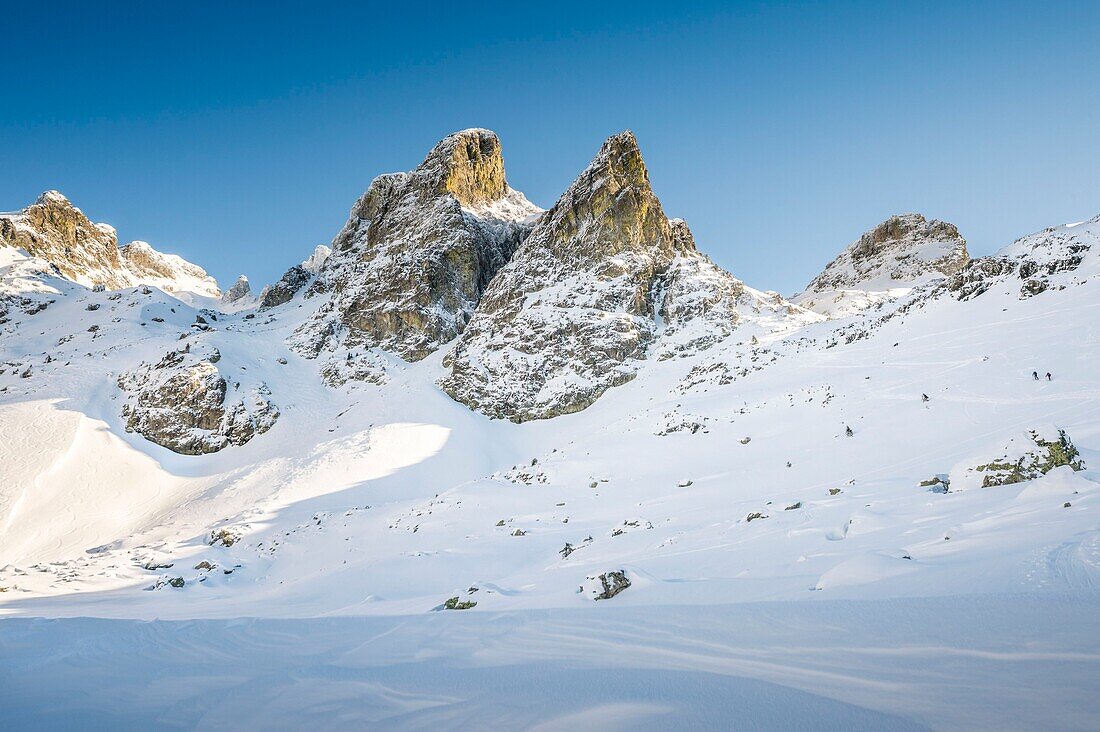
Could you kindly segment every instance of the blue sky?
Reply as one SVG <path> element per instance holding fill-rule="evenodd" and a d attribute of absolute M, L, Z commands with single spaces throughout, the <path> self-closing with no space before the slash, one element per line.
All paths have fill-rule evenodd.
<path fill-rule="evenodd" d="M 1100 3 L 695 3 L 549 4 L 355 3 L 207 3 L 8 3 L 0 52 L 0 210 L 21 209 L 45 189 L 58 188 L 94 219 L 116 225 L 122 240 L 141 239 L 197 262 L 227 286 L 243 271 L 256 286 L 272 280 L 340 230 L 351 205 L 377 173 L 411 169 L 445 133 L 472 126 L 494 128 L 502 138 L 509 182 L 541 206 L 550 207 L 612 132 L 635 130 L 666 213 L 688 219 L 701 249 L 754 287 L 796 292 L 846 244 L 893 212 L 916 211 L 957 224 L 976 254 L 988 253 L 1025 233 L 1100 213 Z"/>

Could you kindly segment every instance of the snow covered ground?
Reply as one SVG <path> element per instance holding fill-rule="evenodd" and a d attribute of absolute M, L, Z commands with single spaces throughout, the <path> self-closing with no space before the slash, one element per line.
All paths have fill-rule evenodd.
<path fill-rule="evenodd" d="M 1092 595 L 1034 594 L 854 601 L 749 603 L 702 606 L 589 607 L 584 609 L 433 613 L 385 617 L 256 618 L 144 622 L 125 620 L 6 620 L 0 640 L 0 694 L 7 728 L 179 729 L 298 729 L 319 724 L 327 729 L 393 728 L 668 729 L 1096 729 L 1095 691 L 1100 678 L 1100 607 Z"/>
<path fill-rule="evenodd" d="M 0 335 L 0 589 L 0 702 L 5 726 L 16 728 L 240 728 L 361 727 L 373 721 L 396 727 L 697 728 L 1090 729 L 1100 728 L 1100 377 L 1100 296 L 1095 254 L 1044 292 L 1020 299 L 1017 278 L 964 302 L 944 293 L 908 307 L 905 297 L 856 317 L 809 324 L 794 332 L 740 334 L 691 356 L 647 360 L 637 377 L 580 413 L 518 425 L 473 413 L 438 390 L 443 350 L 413 365 L 384 354 L 386 383 L 325 387 L 314 363 L 291 352 L 285 340 L 317 305 L 299 298 L 269 312 L 221 314 L 210 330 L 191 328 L 197 311 L 158 291 L 100 292 L 52 279 L 53 304 L 33 314 L 13 309 Z M 226 379 L 268 386 L 282 416 L 268 432 L 211 455 L 181 456 L 125 431 L 118 375 L 180 346 L 180 333 L 193 350 L 217 347 Z M 1009 439 L 1061 429 L 1071 438 L 1087 468 L 1057 467 L 1038 479 L 986 488 L 966 484 L 966 471 L 1001 458 Z M 631 586 L 608 601 L 591 599 L 599 575 L 622 570 Z M 477 605 L 461 611 L 443 609 L 450 598 Z"/>

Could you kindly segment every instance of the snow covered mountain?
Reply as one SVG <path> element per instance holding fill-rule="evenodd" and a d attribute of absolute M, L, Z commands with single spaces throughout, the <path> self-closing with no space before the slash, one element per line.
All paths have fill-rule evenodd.
<path fill-rule="evenodd" d="M 507 262 L 541 211 L 506 183 L 500 140 L 493 132 L 472 128 L 444 138 L 413 172 L 378 176 L 353 207 L 348 222 L 332 242 L 331 253 L 318 268 L 316 278 L 304 292 L 305 299 L 324 294 L 323 303 L 297 331 L 294 343 L 297 352 L 311 359 L 324 356 L 330 380 L 339 384 L 351 377 L 380 379 L 383 368 L 374 358 L 359 364 L 352 354 L 352 349 L 378 347 L 410 361 L 420 360 L 460 334 L 497 271 Z M 310 279 L 304 268 L 287 295 L 302 289 Z"/>
<path fill-rule="evenodd" d="M 130 284 L 146 284 L 158 287 L 182 299 L 192 296 L 215 299 L 220 298 L 222 294 L 219 289 L 216 280 L 199 267 L 175 255 L 159 253 L 145 241 L 134 241 L 120 248 L 120 255 L 125 267 L 131 275 Z"/>
<path fill-rule="evenodd" d="M 108 725 L 301 726 L 332 715 L 350 726 L 661 724 L 670 717 L 711 727 L 764 697 L 761 726 L 920 727 L 1097 727 L 1100 654 L 1095 588 L 1100 580 L 1100 217 L 1026 236 L 991 256 L 970 259 L 955 227 L 914 215 L 891 218 L 850 246 L 794 301 L 749 287 L 701 254 L 685 222 L 665 216 L 632 133 L 614 135 L 553 207 L 543 213 L 507 184 L 497 135 L 472 129 L 444 138 L 414 171 L 376 177 L 329 248 L 321 247 L 243 310 L 232 305 L 252 296 L 241 282 L 219 301 L 199 269 L 143 248 L 119 250 L 113 234 L 52 195 L 0 225 L 0 541 L 0 613 L 81 621 L 2 619 L 0 681 L 16 726 L 31 706 Z M 102 688 L 121 690 L 119 704 L 101 704 Z M 108 677 L 81 675 L 94 662 Z"/>
<path fill-rule="evenodd" d="M 910 213 L 891 217 L 860 237 L 827 266 L 793 301 L 806 308 L 831 317 L 845 317 L 904 295 L 914 288 L 953 275 L 964 267 L 969 260 L 966 243 L 954 225 L 936 220 L 929 221 L 919 214 Z"/>
<path fill-rule="evenodd" d="M 145 241 L 134 241 L 120 248 L 115 228 L 103 223 L 94 224 L 59 191 L 46 191 L 31 205 L 19 212 L 0 214 L 0 248 L 15 249 L 45 262 L 55 273 L 82 285 L 116 289 L 144 284 L 154 286 L 193 304 L 221 297 L 217 282 L 201 268 L 175 255 L 160 253 Z M 19 257 L 18 251 L 7 256 Z"/>
<path fill-rule="evenodd" d="M 760 296 L 700 255 L 685 221 L 669 221 L 649 184 L 648 174 L 633 134 L 626 132 L 607 139 L 595 159 L 538 224 L 490 285 L 462 337 L 444 361 L 451 371 L 439 384 L 456 399 L 491 416 L 519 421 L 552 417 L 585 409 L 608 389 L 635 377 L 638 362 L 652 348 L 666 358 L 711 346 L 748 322 L 764 332 L 781 331 L 812 320 L 788 302 Z"/>

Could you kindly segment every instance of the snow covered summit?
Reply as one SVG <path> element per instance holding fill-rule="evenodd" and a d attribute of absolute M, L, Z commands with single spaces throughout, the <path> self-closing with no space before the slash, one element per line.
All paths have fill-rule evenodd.
<path fill-rule="evenodd" d="M 0 214 L 0 246 L 18 249 L 49 264 L 57 274 L 82 285 L 113 290 L 145 284 L 158 287 L 179 298 L 194 302 L 219 298 L 221 294 L 216 281 L 201 268 L 175 255 L 160 253 L 145 241 L 135 241 L 119 248 L 116 230 L 108 224 L 93 223 L 59 191 L 51 190 L 40 195 L 36 202 L 19 212 Z"/>
<path fill-rule="evenodd" d="M 352 347 L 378 347 L 413 362 L 423 358 L 461 333 L 493 277 L 509 259 L 540 210 L 506 183 L 500 140 L 488 130 L 472 129 L 452 134 L 438 143 L 414 171 L 377 176 L 354 206 L 346 224 L 332 242 L 332 250 L 303 296 L 307 298 L 323 295 L 323 304 L 295 335 L 295 350 L 309 357 L 341 358 Z"/>
<path fill-rule="evenodd" d="M 938 220 L 928 220 L 917 212 L 893 216 L 866 233 L 849 246 L 792 300 L 803 307 L 831 317 L 844 317 L 864 310 L 871 306 L 906 294 L 916 286 L 952 275 L 964 267 L 969 260 L 965 240 L 954 225 Z"/>

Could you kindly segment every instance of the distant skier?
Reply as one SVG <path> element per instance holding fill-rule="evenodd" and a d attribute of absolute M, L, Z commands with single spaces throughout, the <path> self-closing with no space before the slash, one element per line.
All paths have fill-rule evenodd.
<path fill-rule="evenodd" d="M 923 393 L 922 394 L 922 401 L 926 403 L 929 402 L 929 398 L 927 394 Z"/>
<path fill-rule="evenodd" d="M 1039 380 L 1039 377 L 1037 371 L 1033 371 L 1033 379 L 1037 381 Z"/>
<path fill-rule="evenodd" d="M 1047 372 L 1046 375 L 1046 380 L 1049 381 L 1047 382 L 1052 381 L 1052 374 L 1049 372 Z"/>
<path fill-rule="evenodd" d="M 851 437 L 855 434 L 854 433 L 850 426 L 846 426 L 846 435 L 847 437 Z"/>

